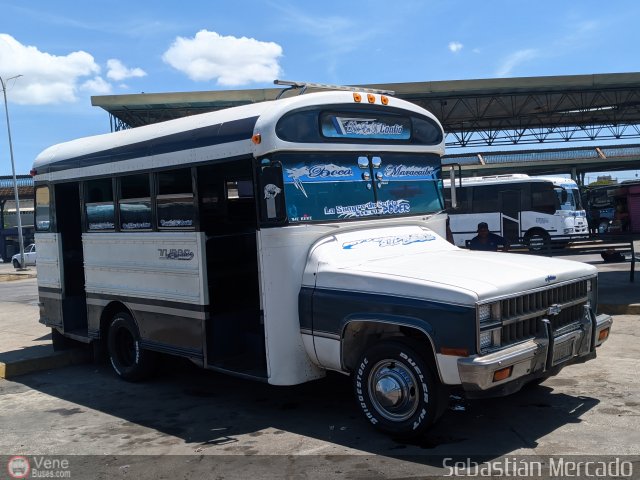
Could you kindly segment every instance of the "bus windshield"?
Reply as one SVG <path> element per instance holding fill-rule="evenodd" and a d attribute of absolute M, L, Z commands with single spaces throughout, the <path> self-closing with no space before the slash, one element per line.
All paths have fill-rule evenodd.
<path fill-rule="evenodd" d="M 578 188 L 573 188 L 555 187 L 555 191 L 558 198 L 561 210 L 569 211 L 573 211 L 582 210 L 581 198 Z"/>
<path fill-rule="evenodd" d="M 282 165 L 286 210 L 289 223 L 311 222 L 379 216 L 418 215 L 433 213 L 443 209 L 442 183 L 440 177 L 440 157 L 436 154 L 383 153 L 370 154 L 351 152 L 347 153 L 281 153 L 273 155 L 272 160 Z"/>

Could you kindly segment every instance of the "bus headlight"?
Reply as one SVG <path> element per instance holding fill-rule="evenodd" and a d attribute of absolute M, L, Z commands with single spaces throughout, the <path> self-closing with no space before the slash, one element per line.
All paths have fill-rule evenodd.
<path fill-rule="evenodd" d="M 500 302 L 489 303 L 477 305 L 477 312 L 479 339 L 478 343 L 479 353 L 484 353 L 491 349 L 501 346 L 501 313 Z"/>
<path fill-rule="evenodd" d="M 481 351 L 483 351 L 492 346 L 493 346 L 493 335 L 492 331 L 485 331 L 480 333 L 480 347 Z"/>
<path fill-rule="evenodd" d="M 482 304 L 477 306 L 477 314 L 479 323 L 482 324 L 501 320 L 500 307 L 500 302 L 494 302 L 492 303 Z"/>
<path fill-rule="evenodd" d="M 478 318 L 481 324 L 491 319 L 491 311 L 489 303 L 484 305 L 480 305 L 478 308 Z"/>

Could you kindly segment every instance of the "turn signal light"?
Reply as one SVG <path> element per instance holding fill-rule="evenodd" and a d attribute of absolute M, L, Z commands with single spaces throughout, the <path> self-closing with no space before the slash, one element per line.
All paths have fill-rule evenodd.
<path fill-rule="evenodd" d="M 512 373 L 512 366 L 508 366 L 510 367 L 503 368 L 498 370 L 494 372 L 493 379 L 494 382 L 497 382 L 506 379 L 510 377 Z"/>
<path fill-rule="evenodd" d="M 607 339 L 609 335 L 609 328 L 608 328 L 601 330 L 598 337 L 598 341 L 602 341 Z"/>
<path fill-rule="evenodd" d="M 361 103 L 362 98 L 360 93 L 354 92 L 353 95 L 354 101 L 359 103 L 360 101 Z"/>
<path fill-rule="evenodd" d="M 369 103 L 375 103 L 375 96 L 372 94 L 367 94 L 367 98 Z"/>
<path fill-rule="evenodd" d="M 440 353 L 443 355 L 449 355 L 454 356 L 467 357 L 468 355 L 468 350 L 464 348 L 440 347 Z"/>
<path fill-rule="evenodd" d="M 261 143 L 261 134 L 254 134 L 251 139 L 253 143 L 257 145 Z"/>

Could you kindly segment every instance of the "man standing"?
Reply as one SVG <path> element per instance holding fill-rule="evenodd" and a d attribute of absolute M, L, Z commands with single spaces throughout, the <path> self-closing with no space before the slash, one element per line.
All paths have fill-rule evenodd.
<path fill-rule="evenodd" d="M 508 244 L 504 238 L 499 235 L 489 232 L 488 225 L 486 222 L 480 222 L 477 227 L 477 235 L 470 242 L 469 247 L 471 250 L 492 251 L 497 251 L 499 246 L 502 246 L 503 251 L 508 251 Z"/>

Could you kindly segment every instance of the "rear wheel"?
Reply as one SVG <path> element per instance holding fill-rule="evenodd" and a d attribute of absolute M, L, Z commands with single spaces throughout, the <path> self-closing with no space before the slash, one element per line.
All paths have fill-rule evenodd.
<path fill-rule="evenodd" d="M 118 375 L 125 380 L 130 381 L 139 381 L 145 379 L 152 373 L 155 362 L 155 353 L 141 348 L 140 343 L 140 337 L 137 326 L 130 315 L 124 312 L 120 312 L 113 316 L 108 332 L 107 347 L 110 362 L 113 368 Z"/>
<path fill-rule="evenodd" d="M 443 411 L 443 396 L 438 393 L 441 388 L 435 379 L 427 362 L 415 347 L 403 341 L 391 340 L 376 344 L 366 350 L 358 362 L 356 370 L 353 374 L 353 386 L 357 401 L 363 413 L 376 428 L 386 433 L 400 437 L 415 437 L 424 433 L 438 418 Z"/>

